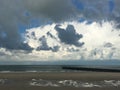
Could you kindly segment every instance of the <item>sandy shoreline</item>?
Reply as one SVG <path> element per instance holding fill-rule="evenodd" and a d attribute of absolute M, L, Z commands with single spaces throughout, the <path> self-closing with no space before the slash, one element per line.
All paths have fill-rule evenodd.
<path fill-rule="evenodd" d="M 19 72 L 15 73 L 0 73 L 0 80 L 5 80 L 7 81 L 6 84 L 1 84 L 0 82 L 0 90 L 41 90 L 39 89 L 44 90 L 57 90 L 55 89 L 60 90 L 79 90 L 81 88 L 83 90 L 107 90 L 105 89 L 112 90 L 120 90 L 120 86 L 118 87 L 110 87 L 98 88 L 94 87 L 90 88 L 86 88 L 78 87 L 80 88 L 70 87 L 48 87 L 50 86 L 46 87 L 36 86 L 31 86 L 29 85 L 29 81 L 31 81 L 33 79 L 40 80 L 38 79 L 51 80 L 76 80 L 90 82 L 95 81 L 112 80 L 120 80 L 120 73 L 116 73 L 100 72 Z"/>

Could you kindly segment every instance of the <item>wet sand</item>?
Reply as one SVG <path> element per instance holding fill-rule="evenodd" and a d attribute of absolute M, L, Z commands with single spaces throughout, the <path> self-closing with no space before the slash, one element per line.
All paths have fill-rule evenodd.
<path fill-rule="evenodd" d="M 114 87 L 99 87 L 101 88 L 95 87 L 87 87 L 89 88 L 85 87 L 86 88 L 82 87 L 77 87 L 79 88 L 73 87 L 53 87 L 49 86 L 45 87 L 41 86 L 30 86 L 29 83 L 32 79 L 36 79 L 53 80 L 76 80 L 90 82 L 95 81 L 112 80 L 120 80 L 120 73 L 116 73 L 102 72 L 25 72 L 27 73 L 22 72 L 18 72 L 16 73 L 0 73 L 0 80 L 6 80 L 6 82 L 0 83 L 0 90 L 57 90 L 55 89 L 60 90 L 81 90 L 79 89 L 84 90 L 120 90 L 120 86 Z"/>

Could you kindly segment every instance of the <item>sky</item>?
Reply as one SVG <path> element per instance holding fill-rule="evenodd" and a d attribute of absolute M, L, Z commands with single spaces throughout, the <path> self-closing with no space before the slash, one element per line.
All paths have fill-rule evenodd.
<path fill-rule="evenodd" d="M 70 61 L 74 62 L 79 61 L 91 61 L 89 60 L 97 61 L 109 61 L 111 60 L 116 61 L 120 60 L 120 0 L 0 0 L 0 63 L 8 63 L 6 64 L 17 62 L 27 63 L 34 62 L 42 62 L 47 61 L 48 63 L 52 61 L 53 62 L 59 61 L 64 63 L 66 61 L 67 64 Z"/>

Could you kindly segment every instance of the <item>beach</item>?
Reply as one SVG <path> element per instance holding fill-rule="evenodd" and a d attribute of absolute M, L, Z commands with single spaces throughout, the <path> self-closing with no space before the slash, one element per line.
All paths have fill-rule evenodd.
<path fill-rule="evenodd" d="M 60 90 L 93 90 L 120 90 L 120 73 L 101 72 L 100 72 L 11 72 L 7 73 L 0 73 L 0 90 L 57 90 L 55 89 Z"/>

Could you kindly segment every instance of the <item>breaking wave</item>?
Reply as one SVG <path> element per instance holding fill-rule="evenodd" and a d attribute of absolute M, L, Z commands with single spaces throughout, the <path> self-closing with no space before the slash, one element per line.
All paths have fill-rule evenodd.
<path fill-rule="evenodd" d="M 4 85 L 6 83 L 7 79 L 0 79 L 0 85 Z"/>
<path fill-rule="evenodd" d="M 119 87 L 120 85 L 120 80 L 111 80 L 97 81 L 88 81 L 90 82 L 85 81 L 73 80 L 51 80 L 37 79 L 32 79 L 29 84 L 29 85 L 33 86 L 37 86 L 48 87 L 46 86 L 55 87 L 64 87 L 62 86 L 69 87 L 77 87 L 75 88 L 83 87 L 88 88 L 97 87 L 101 88 L 99 87 Z"/>

